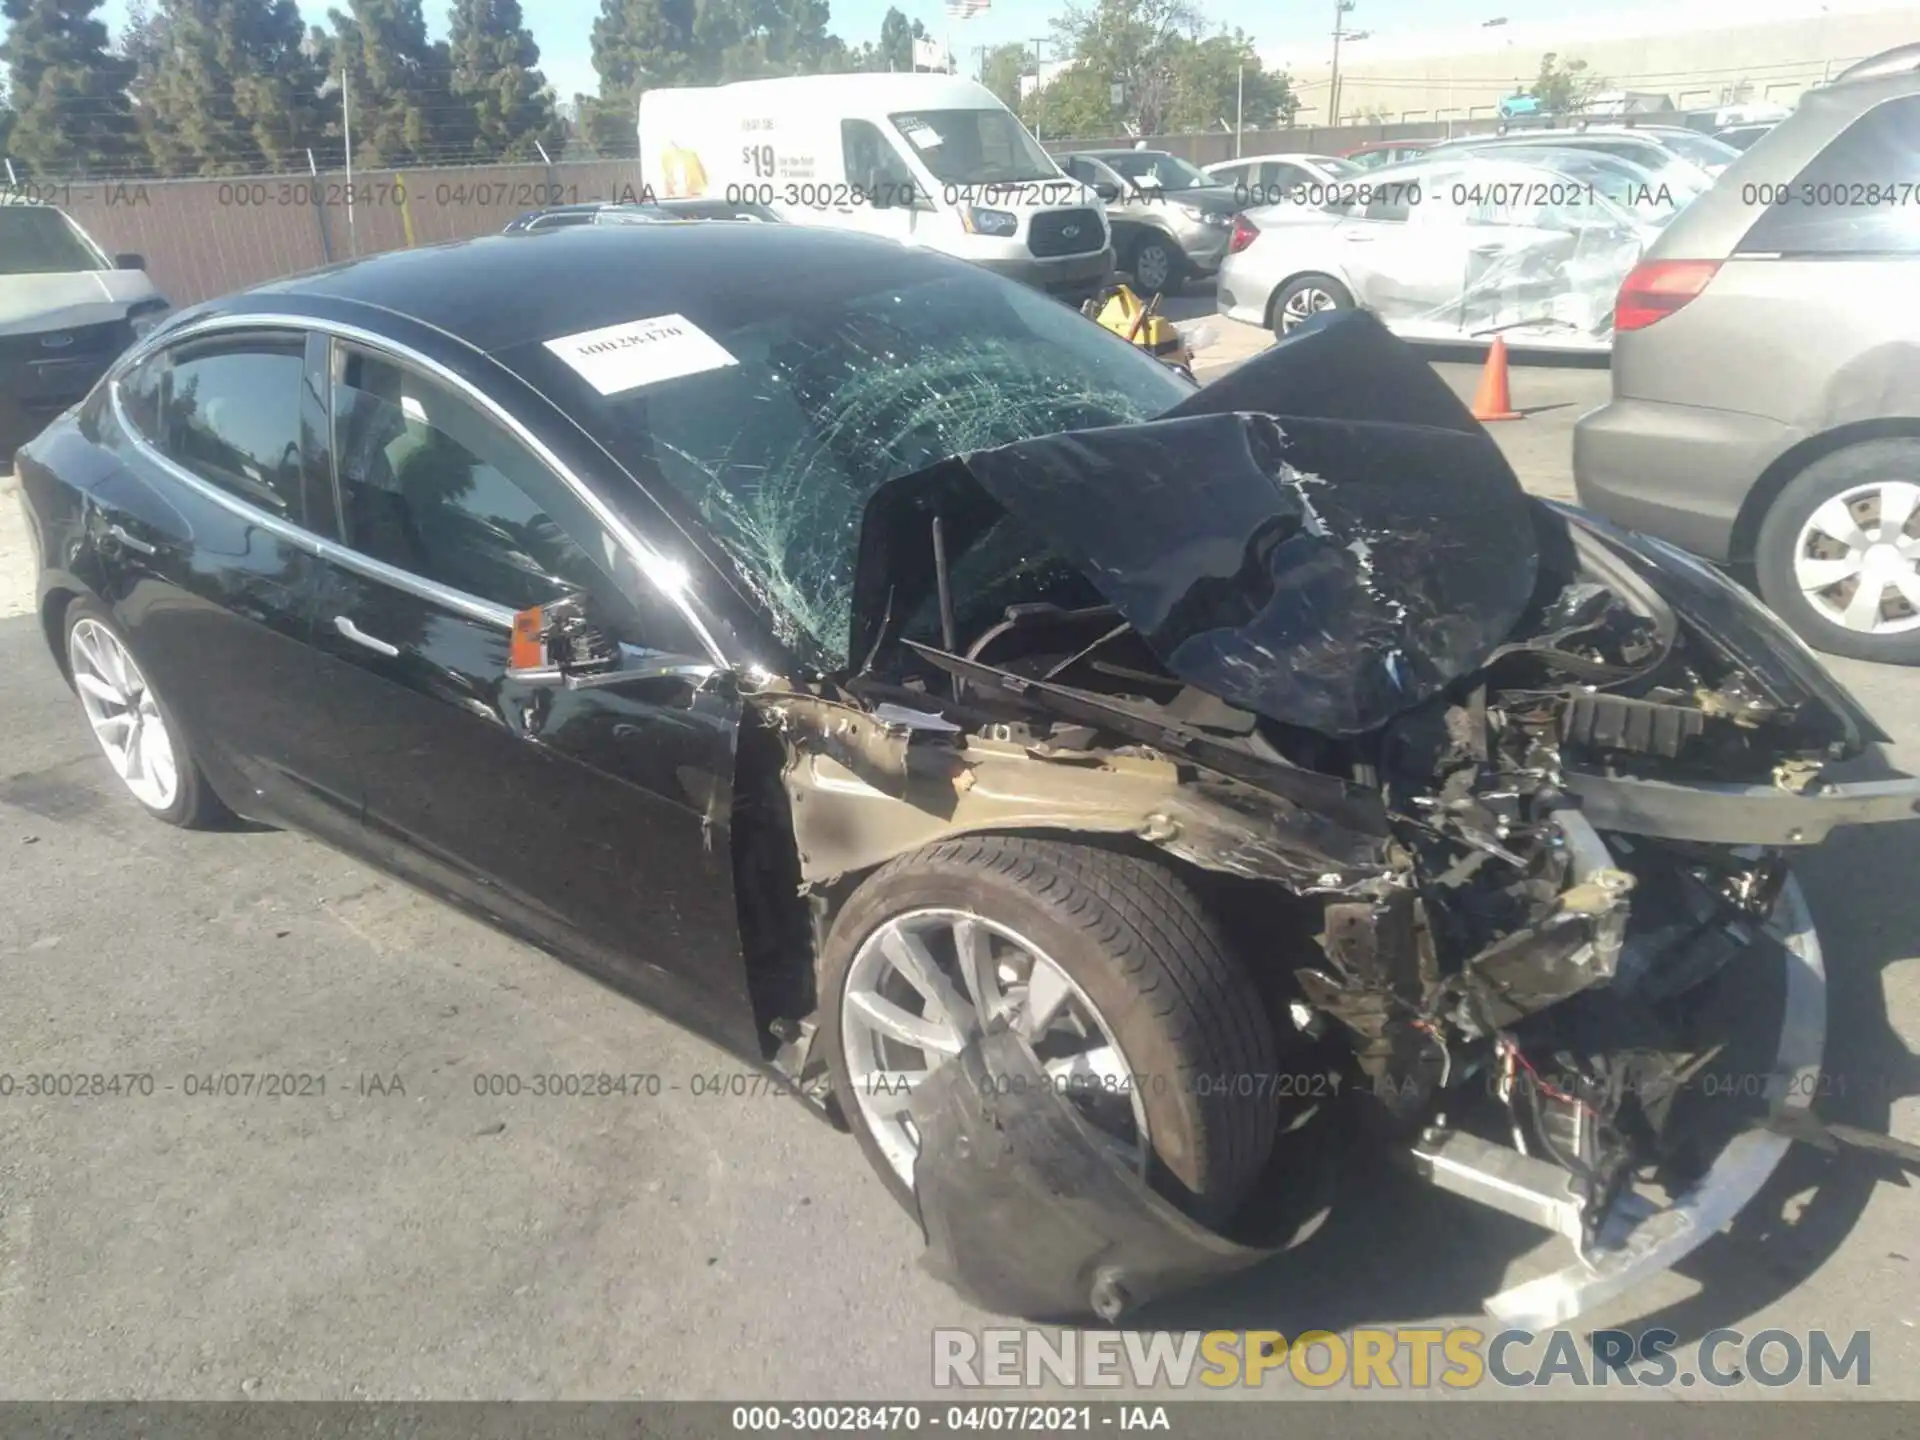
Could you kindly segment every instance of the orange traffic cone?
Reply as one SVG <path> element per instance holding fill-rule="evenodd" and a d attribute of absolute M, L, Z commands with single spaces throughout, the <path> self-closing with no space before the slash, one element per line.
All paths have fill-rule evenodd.
<path fill-rule="evenodd" d="M 1472 417 L 1483 422 L 1523 419 L 1520 413 L 1512 409 L 1509 387 L 1507 352 L 1503 336 L 1497 335 L 1492 340 L 1480 383 L 1472 407 Z"/>

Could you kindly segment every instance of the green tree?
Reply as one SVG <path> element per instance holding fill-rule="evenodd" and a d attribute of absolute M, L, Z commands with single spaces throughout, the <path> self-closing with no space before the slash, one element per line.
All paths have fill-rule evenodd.
<path fill-rule="evenodd" d="M 1081 64 L 1060 72 L 1046 84 L 1036 89 L 1021 107 L 1022 118 L 1035 133 L 1049 138 L 1108 138 L 1122 133 L 1120 114 L 1112 103 L 1109 81 Z"/>
<path fill-rule="evenodd" d="M 1241 110 L 1245 129 L 1263 129 L 1288 122 L 1300 106 L 1285 75 L 1267 71 L 1255 52 L 1252 39 L 1239 30 L 1198 41 L 1178 37 L 1170 47 L 1170 64 L 1173 74 L 1172 94 L 1165 122 L 1170 131 L 1196 131 L 1234 124 L 1237 106 Z"/>
<path fill-rule="evenodd" d="M 474 158 L 533 159 L 538 153 L 537 145 L 560 138 L 551 92 L 539 68 L 539 49 L 525 25 L 519 0 L 455 0 L 449 15 L 450 97 Z"/>
<path fill-rule="evenodd" d="M 1117 119 L 1132 123 L 1142 135 L 1164 133 L 1176 95 L 1176 65 L 1184 46 L 1197 42 L 1203 29 L 1200 11 L 1191 0 L 1098 0 L 1090 5 L 1070 4 L 1054 23 L 1057 50 L 1077 60 L 1075 71 L 1087 71 L 1086 85 L 1109 90 L 1112 84 L 1122 85 L 1122 99 Z"/>
<path fill-rule="evenodd" d="M 302 26 L 294 0 L 162 0 L 158 13 L 131 12 L 121 49 L 137 69 L 133 89 L 140 102 L 141 133 L 154 166 L 163 174 L 230 173 L 287 168 L 324 134 L 323 106 L 314 92 L 322 73 L 303 47 Z"/>
<path fill-rule="evenodd" d="M 1573 114 L 1582 111 L 1595 92 L 1605 86 L 1605 80 L 1588 73 L 1587 61 L 1575 58 L 1562 62 L 1554 52 L 1543 55 L 1535 81 L 1525 92 L 1538 100 L 1540 109 L 1552 114 Z"/>
<path fill-rule="evenodd" d="M 600 82 L 598 95 L 584 108 L 583 121 L 593 146 L 603 155 L 631 156 L 637 153 L 637 103 L 640 92 L 648 88 L 693 83 L 692 43 L 697 8 L 694 0 L 601 0 L 601 10 L 594 23 L 591 40 L 593 63 Z"/>
<path fill-rule="evenodd" d="M 7 68 L 9 100 L 14 118 L 8 141 L 9 154 L 43 173 L 127 173 L 139 165 L 142 155 L 128 87 L 134 77 L 133 63 L 110 50 L 107 28 L 95 15 L 101 0 L 3 0 L 0 10 L 10 26 L 0 47 L 0 61 Z"/>
<path fill-rule="evenodd" d="M 450 63 L 446 48 L 428 42 L 421 0 L 349 0 L 350 12 L 328 11 L 332 32 L 325 56 L 330 77 L 336 79 L 344 68 L 351 88 L 351 130 L 356 165 L 385 166 L 433 160 L 441 143 L 461 143 L 450 97 Z M 337 112 L 328 129 L 335 132 L 342 122 Z M 337 111 L 341 102 L 331 97 L 328 104 Z"/>
<path fill-rule="evenodd" d="M 1020 80 L 1029 70 L 1030 52 L 1026 46 L 1016 43 L 1008 43 L 993 47 L 986 52 L 982 67 L 981 82 L 1010 108 L 1017 112 L 1021 109 Z"/>
<path fill-rule="evenodd" d="M 870 68 L 879 71 L 911 72 L 913 68 L 913 41 L 926 38 L 927 33 L 923 24 L 917 19 L 912 21 L 896 7 L 890 7 L 883 18 L 878 46 L 872 57 Z"/>

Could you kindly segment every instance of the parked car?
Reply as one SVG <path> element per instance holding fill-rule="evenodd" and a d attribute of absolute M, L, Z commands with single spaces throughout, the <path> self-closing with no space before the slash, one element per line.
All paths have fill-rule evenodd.
<path fill-rule="evenodd" d="M 1240 208 L 1251 208 L 1279 202 L 1301 191 L 1324 190 L 1327 186 L 1364 173 L 1363 168 L 1341 157 L 1313 154 L 1291 153 L 1242 157 L 1205 166 L 1202 171 L 1212 182 L 1232 188 Z"/>
<path fill-rule="evenodd" d="M 1406 163 L 1422 156 L 1433 142 L 1403 140 L 1367 142 L 1342 152 L 1342 158 L 1366 170 Z"/>
<path fill-rule="evenodd" d="M 1762 136 L 1772 130 L 1777 122 L 1760 124 L 1751 124 L 1732 126 L 1715 132 L 1713 138 L 1737 151 L 1744 151 Z"/>
<path fill-rule="evenodd" d="M 783 223 L 780 216 L 768 207 L 753 202 L 718 199 L 669 199 L 647 201 L 561 205 L 526 213 L 509 222 L 503 233 L 536 232 L 586 225 L 652 223 L 705 220 Z"/>
<path fill-rule="evenodd" d="M 1233 213 L 1243 205 L 1231 185 L 1219 182 L 1179 157 L 1156 150 L 1076 151 L 1058 158 L 1066 174 L 1092 187 L 1102 197 L 1113 236 L 1117 269 L 1130 272 L 1144 292 L 1176 292 L 1188 279 L 1216 273 L 1230 233 Z"/>
<path fill-rule="evenodd" d="M 144 258 L 134 253 L 110 257 L 72 218 L 56 207 L 0 196 L 0 466 L 10 465 L 13 452 L 54 417 L 84 398 L 114 359 L 167 312 L 170 304 L 146 275 Z"/>
<path fill-rule="evenodd" d="M 1430 158 L 1461 152 L 1503 152 L 1528 147 L 1593 150 L 1638 164 L 1660 178 L 1669 187 L 1684 187 L 1698 194 L 1711 186 L 1715 175 L 1669 140 L 1634 128 L 1544 129 L 1504 135 L 1471 136 L 1436 143 L 1428 152 Z M 1686 132 L 1693 140 L 1711 143 L 1707 138 Z"/>
<path fill-rule="evenodd" d="M 883 1183 L 923 1224 L 938 1270 L 986 1309 L 1113 1319 L 1158 1293 L 1270 1257 L 1295 1229 L 1322 1157 L 1363 1132 L 1406 1150 L 1432 1182 L 1575 1239 L 1567 1267 L 1487 1302 L 1507 1325 L 1558 1324 L 1685 1256 L 1761 1188 L 1789 1142 L 1736 1079 L 1766 1073 L 1805 1134 L 1822 1056 L 1822 961 L 1791 860 L 1835 825 L 1906 818 L 1920 780 L 1826 789 L 1807 778 L 1885 736 L 1768 613 L 1681 553 L 1527 496 L 1492 441 L 1430 367 L 1365 314 L 1331 317 L 1202 390 L 1100 326 L 1001 276 L 929 251 L 806 226 L 584 225 L 386 254 L 267 284 L 175 316 L 20 455 L 41 622 L 90 732 L 137 804 L 178 826 L 238 814 L 306 829 L 542 945 L 704 1033 L 852 1130 Z"/>
<path fill-rule="evenodd" d="M 1371 172 L 1328 205 L 1285 204 L 1246 211 L 1238 217 L 1217 284 L 1216 307 L 1233 319 L 1270 327 L 1282 337 L 1321 312 L 1363 306 L 1376 312 L 1394 333 L 1409 340 L 1455 343 L 1485 339 L 1498 330 L 1516 348 L 1604 351 L 1610 342 L 1613 294 L 1655 229 L 1649 221 L 1613 201 L 1600 185 L 1506 155 L 1447 151 L 1408 165 Z"/>
<path fill-rule="evenodd" d="M 1620 288 L 1610 403 L 1581 418 L 1575 430 L 1575 475 L 1583 503 L 1626 524 L 1662 536 L 1714 561 L 1752 567 L 1766 602 L 1817 648 L 1864 659 L 1920 663 L 1920 354 L 1912 320 L 1920 301 L 1920 230 L 1899 186 L 1920 172 L 1920 45 L 1865 60 L 1804 97 L 1798 109 L 1668 226 Z"/>

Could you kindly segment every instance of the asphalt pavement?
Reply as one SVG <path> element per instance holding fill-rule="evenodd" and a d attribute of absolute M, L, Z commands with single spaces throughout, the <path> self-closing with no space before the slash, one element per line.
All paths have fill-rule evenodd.
<path fill-rule="evenodd" d="M 783 1099 L 735 1094 L 736 1062 L 563 966 L 301 836 L 264 830 L 189 835 L 148 821 L 118 788 L 57 675 L 31 610 L 29 561 L 11 481 L 0 481 L 0 850 L 0 1090 L 0 1265 L 0 1398 L 932 1398 L 931 1330 L 995 1325 L 918 1269 L 918 1231 L 875 1182 L 856 1146 Z M 1690 1346 L 1714 1327 L 1872 1332 L 1872 1396 L 1920 1398 L 1920 1205 L 1897 1173 L 1862 1159 L 1798 1149 L 1740 1223 L 1673 1273 L 1583 1324 L 1667 1325 Z M 1554 1254 L 1531 1229 L 1396 1178 L 1378 1178 L 1348 1194 L 1319 1234 L 1291 1256 L 1148 1317 L 1159 1328 L 1329 1329 L 1474 1320 L 1480 1298 Z M 1828 1115 L 1920 1140 L 1920 823 L 1837 837 L 1802 868 L 1832 978 Z M 1604 396 L 1605 370 L 1517 366 L 1513 398 L 1528 417 L 1493 429 L 1530 488 L 1567 496 L 1567 436 L 1575 415 Z M 1911 673 L 1843 662 L 1834 666 L 1895 735 L 1894 762 L 1920 769 L 1920 687 Z M 488 1076 L 599 1072 L 660 1075 L 661 1095 L 558 1099 L 487 1096 Z M 21 1076 L 147 1076 L 113 1094 L 24 1099 Z M 201 1076 L 295 1076 L 291 1097 L 205 1093 Z M 1302 1387 L 1274 1371 L 1263 1398 L 1346 1396 Z M 1469 394 L 1478 366 L 1462 359 L 1438 367 Z M 1223 343 L 1250 353 L 1260 337 L 1233 332 Z"/>

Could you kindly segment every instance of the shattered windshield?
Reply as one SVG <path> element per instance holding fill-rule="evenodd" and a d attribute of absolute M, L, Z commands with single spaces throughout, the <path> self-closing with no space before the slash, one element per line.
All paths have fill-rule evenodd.
<path fill-rule="evenodd" d="M 52 274 L 110 269 L 106 257 L 91 245 L 60 211 L 44 206 L 10 205 L 0 208 L 0 274 Z"/>
<path fill-rule="evenodd" d="M 708 330 L 736 363 L 644 387 L 608 403 L 627 413 L 620 427 L 645 439 L 646 457 L 698 513 L 788 632 L 783 638 L 840 666 L 847 660 L 853 574 L 865 506 L 882 483 L 953 455 L 1058 431 L 1139 421 L 1165 412 L 1193 390 L 1167 367 L 1053 299 L 971 267 L 941 267 L 936 278 L 881 284 L 853 296 L 811 297 L 803 287 L 773 313 Z"/>

